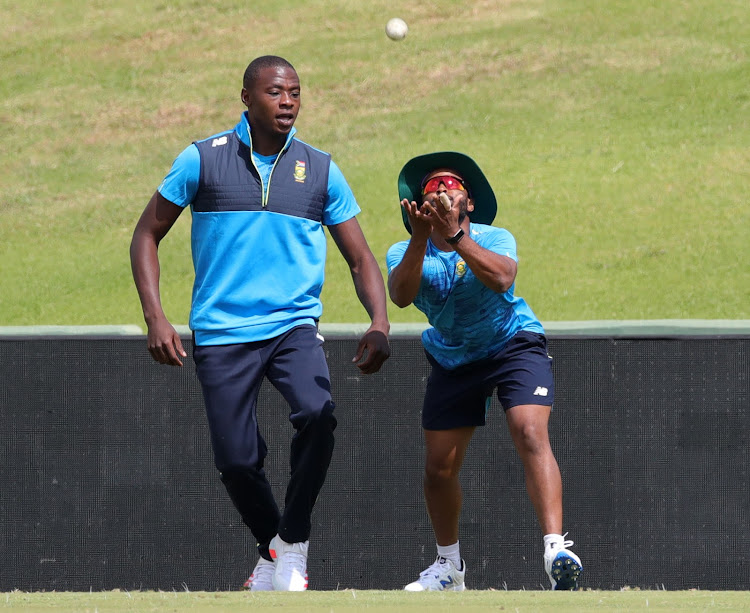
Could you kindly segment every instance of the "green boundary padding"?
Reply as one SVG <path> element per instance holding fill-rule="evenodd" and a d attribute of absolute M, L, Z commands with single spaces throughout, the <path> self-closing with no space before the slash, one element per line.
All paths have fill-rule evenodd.
<path fill-rule="evenodd" d="M 681 336 L 750 336 L 750 320 L 691 320 L 666 319 L 662 320 L 609 320 L 542 322 L 549 336 L 644 337 Z M 145 335 L 145 330 L 137 325 L 97 326 L 64 326 L 47 325 L 43 326 L 0 326 L 0 337 L 63 336 L 122 336 Z M 367 323 L 355 324 L 320 323 L 320 331 L 326 337 L 359 337 L 369 328 Z M 418 336 L 429 326 L 420 323 L 403 324 L 393 323 L 391 327 L 391 336 Z M 176 325 L 176 330 L 183 336 L 190 336 L 191 332 L 187 325 Z"/>

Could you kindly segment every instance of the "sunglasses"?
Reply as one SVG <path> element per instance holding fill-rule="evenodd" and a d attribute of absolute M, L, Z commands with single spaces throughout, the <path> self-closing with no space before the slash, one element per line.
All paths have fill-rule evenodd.
<path fill-rule="evenodd" d="M 455 190 L 468 191 L 462 182 L 462 181 L 453 176 L 445 175 L 438 175 L 431 178 L 422 184 L 422 195 L 432 192 L 436 192 L 439 188 L 440 184 L 443 184 L 447 190 Z"/>

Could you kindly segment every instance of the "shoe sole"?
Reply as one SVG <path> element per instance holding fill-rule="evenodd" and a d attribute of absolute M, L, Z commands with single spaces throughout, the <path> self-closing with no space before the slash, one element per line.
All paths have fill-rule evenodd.
<path fill-rule="evenodd" d="M 460 584 L 451 586 L 452 587 L 434 588 L 425 588 L 424 586 L 420 586 L 412 584 L 407 585 L 403 590 L 409 592 L 439 591 L 464 591 L 466 588 L 465 582 Z M 411 585 L 415 585 L 413 589 L 409 589 Z"/>
<path fill-rule="evenodd" d="M 554 589 L 564 591 L 576 591 L 578 588 L 578 579 L 583 571 L 582 567 L 577 561 L 570 557 L 566 556 L 556 558 L 553 562 L 551 572 L 551 577 L 555 580 L 556 584 Z"/>

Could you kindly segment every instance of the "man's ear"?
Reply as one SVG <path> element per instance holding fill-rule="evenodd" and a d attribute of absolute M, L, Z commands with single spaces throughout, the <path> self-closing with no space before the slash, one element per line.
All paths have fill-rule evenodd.
<path fill-rule="evenodd" d="M 245 106 L 249 106 L 248 101 L 248 91 L 243 87 L 241 91 L 241 100 Z"/>
<path fill-rule="evenodd" d="M 467 200 L 467 212 L 472 212 L 474 209 L 474 199 L 470 197 Z"/>

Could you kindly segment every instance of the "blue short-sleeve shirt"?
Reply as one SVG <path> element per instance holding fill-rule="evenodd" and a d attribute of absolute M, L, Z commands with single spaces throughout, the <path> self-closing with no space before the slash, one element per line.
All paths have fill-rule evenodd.
<path fill-rule="evenodd" d="M 425 348 L 444 368 L 451 369 L 486 358 L 500 350 L 520 329 L 544 334 L 543 326 L 523 299 L 514 295 L 515 283 L 505 294 L 495 292 L 482 283 L 472 272 L 456 251 L 442 252 L 429 241 L 424 259 L 420 289 L 413 304 L 426 315 L 431 327 L 423 332 L 422 339 Z M 484 248 L 517 261 L 516 241 L 509 231 L 491 226 L 471 223 L 470 228 L 471 238 Z M 388 274 L 401 262 L 409 242 L 404 240 L 392 246 L 387 253 Z"/>

